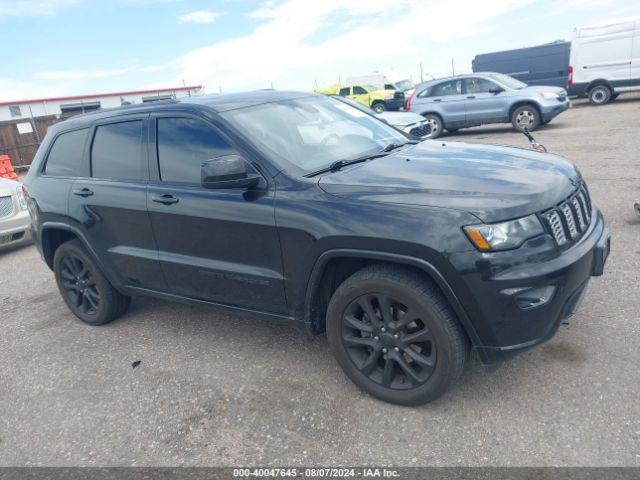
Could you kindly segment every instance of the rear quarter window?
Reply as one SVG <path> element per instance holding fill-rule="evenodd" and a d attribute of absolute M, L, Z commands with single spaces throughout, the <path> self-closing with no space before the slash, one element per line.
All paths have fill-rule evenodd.
<path fill-rule="evenodd" d="M 86 138 L 89 129 L 85 128 L 78 130 L 72 131 L 60 134 L 55 140 L 49 152 L 46 160 L 44 174 L 52 176 L 66 176 L 75 177 L 86 176 L 84 173 L 83 157 Z"/>

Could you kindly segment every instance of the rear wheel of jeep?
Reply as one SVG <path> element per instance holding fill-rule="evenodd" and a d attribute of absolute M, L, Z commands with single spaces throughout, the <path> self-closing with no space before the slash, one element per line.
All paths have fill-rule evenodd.
<path fill-rule="evenodd" d="M 61 245 L 55 252 L 53 265 L 56 281 L 60 292 L 64 300 L 72 312 L 85 323 L 92 325 L 101 325 L 112 321 L 124 314 L 129 307 L 131 298 L 120 293 L 114 288 L 102 273 L 79 240 L 72 240 Z"/>
<path fill-rule="evenodd" d="M 434 285 L 414 272 L 383 266 L 371 266 L 357 272 L 341 284 L 331 298 L 327 313 L 327 335 L 330 348 L 347 376 L 356 384 L 375 397 L 393 403 L 405 405 L 417 405 L 427 403 L 441 396 L 461 376 L 468 350 L 466 337 L 448 303 Z"/>

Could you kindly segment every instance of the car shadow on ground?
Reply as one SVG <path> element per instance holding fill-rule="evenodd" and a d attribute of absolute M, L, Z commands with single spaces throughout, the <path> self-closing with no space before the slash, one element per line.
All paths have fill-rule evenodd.
<path fill-rule="evenodd" d="M 275 372 L 295 364 L 295 369 L 286 375 L 275 375 L 265 380 L 275 392 L 288 388 L 289 383 L 299 385 L 305 383 L 305 378 L 312 377 L 314 385 L 309 388 L 315 392 L 320 384 L 339 386 L 338 396 L 353 396 L 354 401 L 364 398 L 382 405 L 387 405 L 360 391 L 342 372 L 331 354 L 324 334 L 316 335 L 307 334 L 292 327 L 242 315 L 223 313 L 212 307 L 176 303 L 140 296 L 133 301 L 130 311 L 112 325 L 139 330 L 141 323 L 153 322 L 152 329 L 162 335 L 172 336 L 176 344 L 195 342 L 194 352 L 200 351 L 197 345 L 208 344 L 220 354 L 225 355 L 224 349 L 236 350 L 240 345 L 248 351 L 260 351 L 263 360 L 253 359 L 260 363 L 250 366 L 251 358 L 247 359 L 246 368 L 264 368 L 264 359 L 271 358 L 269 367 L 263 373 Z M 453 404 L 466 402 L 471 398 L 484 405 L 493 405 L 508 396 L 517 396 L 525 390 L 531 390 L 527 380 L 535 377 L 541 366 L 575 361 L 584 357 L 561 342 L 550 341 L 536 351 L 526 352 L 504 364 L 492 372 L 486 371 L 475 353 L 471 352 L 462 377 L 446 396 L 420 408 L 447 409 Z M 204 350 L 199 361 L 207 363 L 209 353 Z M 546 348 L 558 355 L 545 355 Z M 142 362 L 151 360 L 141 357 Z M 126 322 L 135 322 L 129 327 Z M 176 339 L 176 333 L 183 338 Z"/>
<path fill-rule="evenodd" d="M 484 126 L 478 127 L 472 127 L 458 130 L 454 132 L 446 132 L 436 140 L 443 140 L 449 138 L 498 134 L 518 134 L 524 136 L 521 132 L 513 128 L 512 126 L 506 124 L 503 126 L 494 126 L 488 127 Z M 532 133 L 534 136 L 540 132 L 551 131 L 563 128 L 562 122 L 556 123 L 552 122 L 541 126 Z"/>

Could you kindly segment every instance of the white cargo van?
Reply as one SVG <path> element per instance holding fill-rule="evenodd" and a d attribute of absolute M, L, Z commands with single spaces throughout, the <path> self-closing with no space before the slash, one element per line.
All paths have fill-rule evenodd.
<path fill-rule="evenodd" d="M 379 72 L 377 71 L 366 75 L 352 76 L 347 78 L 347 85 L 351 86 L 356 85 L 371 85 L 380 89 L 391 90 L 398 90 L 404 92 L 407 98 L 413 92 L 414 84 L 405 76 L 393 70 Z"/>
<path fill-rule="evenodd" d="M 587 95 L 591 103 L 595 105 L 602 105 L 617 97 L 619 93 L 636 90 L 640 90 L 640 16 L 631 18 L 607 21 L 575 29 L 571 47 L 568 86 L 568 95 Z"/>

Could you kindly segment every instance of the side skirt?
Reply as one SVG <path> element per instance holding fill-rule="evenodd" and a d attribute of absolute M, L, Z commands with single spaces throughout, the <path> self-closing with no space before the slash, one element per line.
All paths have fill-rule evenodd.
<path fill-rule="evenodd" d="M 236 306 L 213 302 L 159 291 L 128 285 L 120 287 L 125 294 L 132 296 L 146 296 L 187 304 L 208 306 L 220 311 L 245 317 L 263 320 L 278 324 L 292 327 L 302 332 L 307 332 L 303 322 L 287 315 L 271 312 L 262 311 Z"/>

